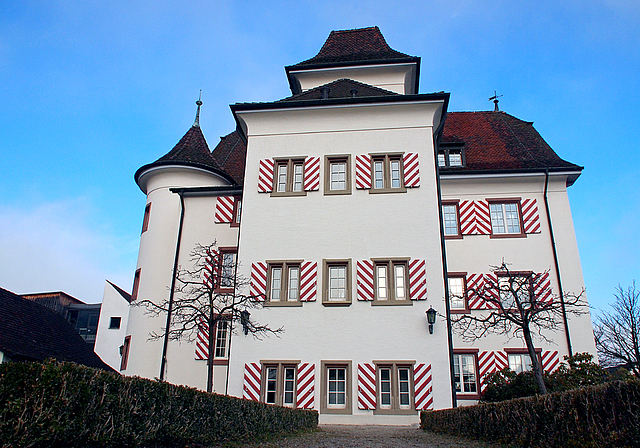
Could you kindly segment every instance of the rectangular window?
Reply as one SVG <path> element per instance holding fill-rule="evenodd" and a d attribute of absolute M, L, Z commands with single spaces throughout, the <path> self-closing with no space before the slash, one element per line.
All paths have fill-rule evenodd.
<path fill-rule="evenodd" d="M 131 301 L 133 302 L 133 301 L 137 300 L 138 293 L 140 280 L 141 272 L 141 268 L 138 268 L 135 273 L 134 275 L 134 279 L 131 297 Z"/>
<path fill-rule="evenodd" d="M 263 364 L 262 399 L 265 403 L 295 408 L 296 402 L 297 362 L 275 362 L 272 364 Z"/>
<path fill-rule="evenodd" d="M 274 187 L 274 191 L 271 195 L 305 195 L 304 186 L 304 159 L 277 159 L 275 164 Z"/>
<path fill-rule="evenodd" d="M 326 305 L 349 305 L 351 302 L 351 285 L 350 260 L 324 260 L 323 265 L 323 303 Z"/>
<path fill-rule="evenodd" d="M 329 156 L 325 156 L 325 195 L 330 195 L 351 194 L 350 175 L 350 156 L 346 155 L 333 155 Z"/>
<path fill-rule="evenodd" d="M 110 317 L 110 320 L 109 329 L 119 329 L 121 324 L 121 317 Z"/>
<path fill-rule="evenodd" d="M 234 200 L 234 204 L 233 215 L 232 220 L 230 224 L 231 227 L 238 227 L 240 224 L 241 219 L 242 201 L 241 197 L 235 197 Z"/>
<path fill-rule="evenodd" d="M 146 232 L 148 229 L 150 214 L 151 202 L 146 205 L 144 215 L 142 230 L 141 234 L 142 233 Z"/>
<path fill-rule="evenodd" d="M 516 374 L 520 373 L 524 371 L 530 371 L 532 368 L 531 357 L 527 354 L 509 354 L 508 357 L 509 365 L 509 369 L 516 373 Z"/>
<path fill-rule="evenodd" d="M 408 299 L 409 293 L 407 287 L 407 266 L 408 260 L 404 259 L 390 260 L 386 260 L 374 259 L 375 271 L 374 269 L 375 283 L 376 288 L 374 304 L 412 304 Z"/>
<path fill-rule="evenodd" d="M 468 311 L 466 284 L 465 273 L 448 273 L 448 284 L 450 307 L 450 311 L 455 312 Z"/>
<path fill-rule="evenodd" d="M 460 394 L 478 394 L 478 385 L 476 371 L 476 353 L 454 353 L 454 379 L 456 392 Z"/>
<path fill-rule="evenodd" d="M 522 231 L 520 215 L 520 209 L 519 202 L 492 202 L 489 204 L 490 208 L 490 215 L 491 219 L 492 235 L 522 235 Z"/>
<path fill-rule="evenodd" d="M 121 360 L 120 371 L 125 370 L 127 369 L 129 353 L 130 349 L 131 337 L 130 335 L 125 337 L 123 346 L 121 348 Z"/>
<path fill-rule="evenodd" d="M 505 309 L 517 309 L 516 298 L 520 304 L 530 304 L 533 298 L 535 301 L 532 279 L 532 273 L 528 272 L 510 272 L 509 275 L 498 273 L 498 286 L 500 301 Z"/>
<path fill-rule="evenodd" d="M 320 413 L 351 414 L 351 362 L 337 361 L 322 361 L 321 369 L 321 394 Z"/>
<path fill-rule="evenodd" d="M 228 358 L 228 351 L 230 335 L 229 328 L 230 323 L 226 320 L 221 320 L 217 322 L 216 329 L 215 352 L 214 354 L 215 358 Z"/>
<path fill-rule="evenodd" d="M 395 362 L 381 362 L 380 364 L 376 363 L 377 373 L 377 407 L 373 414 L 395 414 L 407 412 L 414 412 L 412 383 L 413 385 L 413 376 L 411 364 L 407 364 Z"/>
<path fill-rule="evenodd" d="M 442 209 L 444 232 L 445 238 L 457 237 L 461 236 L 459 224 L 459 220 L 458 203 L 449 203 L 443 202 Z"/>
<path fill-rule="evenodd" d="M 438 166 L 442 168 L 455 168 L 464 166 L 464 151 L 462 147 L 451 147 L 441 146 L 438 152 Z"/>
<path fill-rule="evenodd" d="M 372 155 L 372 186 L 371 193 L 386 192 L 402 192 L 406 191 L 403 181 L 403 167 L 401 154 L 389 154 L 385 155 Z"/>
<path fill-rule="evenodd" d="M 219 250 L 219 254 L 218 263 L 219 263 L 217 275 L 218 275 L 217 290 L 232 290 L 234 287 L 235 273 L 237 257 L 237 248 L 233 247 L 227 248 L 220 247 Z"/>
<path fill-rule="evenodd" d="M 297 306 L 301 305 L 300 298 L 300 269 L 301 261 L 296 260 L 294 261 L 272 261 L 268 262 L 268 288 L 267 305 L 290 306 Z"/>

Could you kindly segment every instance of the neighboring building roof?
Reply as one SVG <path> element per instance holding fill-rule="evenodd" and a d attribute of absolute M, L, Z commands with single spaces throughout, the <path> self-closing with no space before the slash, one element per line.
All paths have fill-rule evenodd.
<path fill-rule="evenodd" d="M 326 67 L 341 65 L 352 65 L 356 63 L 369 64 L 391 62 L 418 62 L 419 58 L 402 53 L 392 49 L 388 45 L 378 27 L 347 30 L 332 31 L 317 55 L 312 58 L 294 65 L 286 67 L 287 71 L 291 69 Z"/>
<path fill-rule="evenodd" d="M 0 288 L 0 350 L 12 360 L 17 361 L 41 361 L 51 357 L 61 361 L 68 361 L 96 368 L 112 371 L 110 367 L 101 360 L 63 317 L 52 310 L 26 299 L 4 289 Z"/>
<path fill-rule="evenodd" d="M 51 292 L 27 294 L 20 295 L 25 299 L 32 301 L 55 311 L 63 316 L 67 308 L 71 305 L 80 305 L 86 303 L 62 291 L 57 292 Z"/>
<path fill-rule="evenodd" d="M 398 96 L 398 93 L 390 91 L 349 79 L 340 79 L 329 83 L 306 91 L 302 93 L 290 96 L 279 101 L 280 102 L 307 100 L 318 100 L 323 98 L 323 91 L 327 90 L 328 96 L 324 99 L 345 98 L 375 97 L 391 95 Z M 351 94 L 352 89 L 356 91 L 355 94 Z"/>
<path fill-rule="evenodd" d="M 152 168 L 160 166 L 179 165 L 201 168 L 223 176 L 232 183 L 233 180 L 220 166 L 212 156 L 205 138 L 199 126 L 194 124 L 174 147 L 171 151 L 154 162 L 150 164 L 145 165 L 137 170 L 134 177 L 137 183 L 140 176 L 146 171 Z"/>
<path fill-rule="evenodd" d="M 106 281 L 123 297 L 126 301 L 130 303 L 131 301 L 131 294 L 125 291 L 121 288 L 108 280 Z"/>
<path fill-rule="evenodd" d="M 447 168 L 442 169 L 443 173 L 466 171 L 540 170 L 540 169 L 580 171 L 582 167 L 564 160 L 559 157 L 534 128 L 532 122 L 526 122 L 504 112 L 449 112 L 446 117 L 446 121 L 441 142 L 443 146 L 451 144 L 464 144 L 465 167 Z"/>
<path fill-rule="evenodd" d="M 212 156 L 227 174 L 232 177 L 236 185 L 243 185 L 244 178 L 246 151 L 246 145 L 238 133 L 235 131 L 223 137 L 213 151 Z"/>

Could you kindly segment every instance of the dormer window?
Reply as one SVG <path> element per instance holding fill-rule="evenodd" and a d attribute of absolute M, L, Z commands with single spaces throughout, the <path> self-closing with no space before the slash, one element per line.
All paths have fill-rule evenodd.
<path fill-rule="evenodd" d="M 464 167 L 464 154 L 463 147 L 440 147 L 438 154 L 438 166 L 442 168 L 443 167 L 453 168 L 460 167 Z"/>

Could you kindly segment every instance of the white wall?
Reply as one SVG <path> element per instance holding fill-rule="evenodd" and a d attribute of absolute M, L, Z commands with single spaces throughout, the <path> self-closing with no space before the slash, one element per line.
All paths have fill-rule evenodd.
<path fill-rule="evenodd" d="M 117 371 L 119 371 L 121 359 L 119 349 L 123 344 L 126 333 L 129 314 L 129 303 L 109 282 L 105 282 L 105 286 L 98 325 L 94 350 L 104 362 Z M 120 317 L 121 321 L 119 329 L 109 328 L 111 317 Z"/>

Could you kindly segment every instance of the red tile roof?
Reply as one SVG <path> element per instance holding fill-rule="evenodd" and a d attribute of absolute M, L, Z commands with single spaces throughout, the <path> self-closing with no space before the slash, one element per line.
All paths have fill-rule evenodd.
<path fill-rule="evenodd" d="M 292 68 L 303 68 L 307 66 L 331 65 L 345 63 L 379 61 L 405 59 L 418 60 L 418 58 L 399 52 L 390 48 L 377 26 L 367 28 L 347 30 L 332 31 L 318 54 L 312 58 L 289 67 Z"/>
<path fill-rule="evenodd" d="M 246 153 L 246 145 L 238 133 L 235 131 L 225 136 L 221 137 L 221 140 L 213 151 L 212 155 L 215 160 L 224 170 L 227 174 L 231 176 L 237 185 L 242 185 L 244 180 L 245 163 Z"/>
<path fill-rule="evenodd" d="M 504 112 L 449 112 L 446 117 L 446 121 L 441 141 L 443 145 L 459 143 L 464 144 L 464 151 L 466 162 L 466 166 L 462 168 L 451 168 L 450 171 L 481 170 L 479 171 L 538 169 L 558 169 L 581 170 L 582 168 L 559 157 L 534 128 L 531 122 L 526 122 Z"/>

